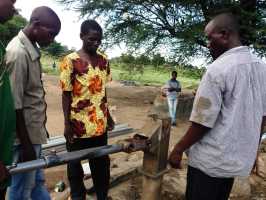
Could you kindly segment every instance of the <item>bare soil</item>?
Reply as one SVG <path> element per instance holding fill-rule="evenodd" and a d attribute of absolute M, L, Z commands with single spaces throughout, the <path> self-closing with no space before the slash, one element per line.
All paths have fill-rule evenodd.
<path fill-rule="evenodd" d="M 160 91 L 160 87 L 146 86 L 125 86 L 117 82 L 113 82 L 108 86 L 107 93 L 108 99 L 112 114 L 114 117 L 117 123 L 126 123 L 131 127 L 137 130 L 141 128 L 148 119 L 147 114 L 152 107 L 152 103 L 155 97 Z M 43 78 L 46 92 L 47 110 L 47 126 L 50 136 L 63 135 L 63 116 L 61 102 L 61 92 L 58 81 L 58 77 L 54 76 L 44 75 Z M 114 200 L 126 200 L 124 199 L 133 200 L 139 199 L 141 192 L 141 178 L 135 178 L 114 188 L 110 192 L 110 194 Z M 45 170 L 47 186 L 52 193 L 56 183 L 62 179 L 67 185 L 66 166 L 57 167 Z M 171 128 L 170 150 L 186 131 L 189 125 L 188 121 L 183 121 L 179 120 L 176 127 Z M 126 159 L 122 158 L 126 155 L 116 154 L 111 156 L 111 161 L 113 161 L 112 170 L 117 167 L 115 163 L 119 163 L 121 159 L 128 163 L 127 165 L 133 165 L 141 155 L 137 154 L 135 157 L 129 156 Z M 253 195 L 252 200 L 266 200 L 266 191 L 265 184 L 261 184 L 263 186 L 253 189 Z M 171 194 L 171 190 L 166 189 L 163 195 L 165 200 L 178 199 L 174 194 Z M 185 168 L 179 173 L 174 170 L 169 172 L 173 178 L 182 178 L 182 174 L 185 174 Z M 112 143 L 117 139 L 113 139 L 109 141 Z"/>

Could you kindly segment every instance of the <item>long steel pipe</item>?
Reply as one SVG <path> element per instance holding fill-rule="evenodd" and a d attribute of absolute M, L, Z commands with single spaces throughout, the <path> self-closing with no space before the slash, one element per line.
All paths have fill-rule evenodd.
<path fill-rule="evenodd" d="M 115 153 L 120 152 L 124 150 L 124 145 L 122 144 L 115 144 L 113 145 L 108 145 L 94 148 L 90 148 L 82 150 L 58 154 L 55 153 L 36 160 L 20 163 L 15 164 L 7 167 L 9 169 L 9 173 L 13 175 L 14 174 L 26 172 L 41 168 L 47 168 L 64 164 L 70 161 L 75 160 L 81 160 L 94 158 L 106 155 Z"/>
<path fill-rule="evenodd" d="M 57 154 L 55 152 L 43 157 L 43 158 L 31 161 L 20 163 L 15 164 L 7 167 L 10 174 L 14 174 L 26 172 L 41 168 L 47 168 L 64 164 L 70 161 L 77 160 L 91 159 L 94 158 L 119 152 L 126 152 L 128 153 L 147 149 L 150 145 L 148 138 L 137 134 L 132 138 L 122 141 L 118 144 L 108 145 L 92 148 L 85 149 L 81 150 Z"/>

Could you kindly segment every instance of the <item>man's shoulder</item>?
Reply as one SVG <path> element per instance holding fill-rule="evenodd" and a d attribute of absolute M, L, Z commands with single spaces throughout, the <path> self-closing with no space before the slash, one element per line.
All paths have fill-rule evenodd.
<path fill-rule="evenodd" d="M 6 53 L 7 55 L 11 54 L 11 55 L 16 57 L 19 56 L 23 56 L 27 55 L 27 52 L 23 45 L 18 37 L 19 36 L 17 36 L 13 38 L 8 44 L 6 48 Z"/>
<path fill-rule="evenodd" d="M 78 58 L 78 53 L 76 52 L 72 52 L 68 54 L 65 56 L 65 58 L 70 59 L 74 59 Z"/>
<path fill-rule="evenodd" d="M 108 60 L 108 56 L 103 52 L 99 50 L 97 50 L 97 54 L 101 57 L 106 60 Z"/>

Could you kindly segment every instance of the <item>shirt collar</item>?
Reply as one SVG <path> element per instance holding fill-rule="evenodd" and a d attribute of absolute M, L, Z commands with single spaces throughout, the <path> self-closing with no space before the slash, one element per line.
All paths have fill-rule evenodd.
<path fill-rule="evenodd" d="M 235 47 L 233 48 L 228 50 L 218 57 L 219 59 L 225 56 L 235 53 L 237 53 L 249 51 L 247 46 L 237 46 L 239 47 Z"/>
<path fill-rule="evenodd" d="M 24 33 L 22 30 L 21 30 L 18 35 L 18 37 L 21 42 L 25 47 L 25 48 L 28 52 L 33 62 L 34 61 L 35 61 L 41 57 L 41 55 L 39 50 L 36 44 L 33 44 Z"/>

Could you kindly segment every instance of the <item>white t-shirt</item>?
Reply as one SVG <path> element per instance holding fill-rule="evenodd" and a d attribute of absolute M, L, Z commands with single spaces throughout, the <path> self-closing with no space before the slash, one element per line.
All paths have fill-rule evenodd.
<path fill-rule="evenodd" d="M 167 97 L 170 98 L 177 98 L 179 93 L 181 92 L 173 91 L 168 91 L 169 88 L 180 89 L 181 89 L 181 85 L 179 81 L 178 80 L 174 80 L 170 79 L 169 82 L 168 80 L 165 86 L 166 92 Z"/>
<path fill-rule="evenodd" d="M 226 177 L 249 176 L 255 160 L 259 142 L 261 125 L 263 116 L 266 116 L 266 67 L 265 63 L 250 52 L 249 47 L 241 46 L 227 51 L 213 62 L 208 68 L 201 82 L 196 95 L 190 119 L 190 121 L 212 128 L 203 138 L 192 146 L 189 150 L 189 165 L 199 169 L 210 176 L 215 177 Z"/>

